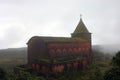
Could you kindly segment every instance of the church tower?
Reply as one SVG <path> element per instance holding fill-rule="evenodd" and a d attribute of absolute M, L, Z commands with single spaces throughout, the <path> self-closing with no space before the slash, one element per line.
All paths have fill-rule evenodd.
<path fill-rule="evenodd" d="M 71 34 L 72 38 L 82 38 L 90 42 L 91 44 L 91 34 L 88 30 L 84 24 L 82 20 L 82 18 L 80 18 L 80 20 L 74 32 Z"/>

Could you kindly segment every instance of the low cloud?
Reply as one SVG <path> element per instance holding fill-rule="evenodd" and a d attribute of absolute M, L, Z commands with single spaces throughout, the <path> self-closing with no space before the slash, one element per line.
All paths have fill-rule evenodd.
<path fill-rule="evenodd" d="M 13 46 L 18 43 L 22 40 L 24 39 L 25 33 L 24 28 L 19 26 L 12 26 L 8 28 L 4 34 L 4 35 L 0 40 L 0 45 L 1 43 L 0 47 L 3 48 L 8 48 Z"/>
<path fill-rule="evenodd" d="M 0 12 L 1 10 L 0 17 L 0 27 L 1 25 L 0 30 L 1 34 L 0 35 L 0 48 L 4 48 L 20 46 L 25 46 L 27 41 L 33 36 L 70 36 L 70 33 L 72 33 L 76 27 L 78 23 L 80 18 L 79 15 L 82 14 L 83 16 L 83 20 L 85 24 L 88 29 L 92 34 L 93 39 L 93 44 L 110 44 L 119 43 L 120 37 L 119 38 L 120 31 L 119 33 L 120 27 L 120 11 L 119 9 L 120 5 L 120 1 L 118 0 L 83 0 L 43 0 L 0 0 Z"/>

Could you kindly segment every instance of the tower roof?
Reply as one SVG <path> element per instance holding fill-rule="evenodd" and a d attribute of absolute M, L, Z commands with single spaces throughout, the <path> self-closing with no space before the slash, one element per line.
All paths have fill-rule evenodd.
<path fill-rule="evenodd" d="M 82 18 L 80 18 L 80 20 L 74 32 L 75 33 L 89 33 L 88 29 L 87 29 L 82 20 Z"/>

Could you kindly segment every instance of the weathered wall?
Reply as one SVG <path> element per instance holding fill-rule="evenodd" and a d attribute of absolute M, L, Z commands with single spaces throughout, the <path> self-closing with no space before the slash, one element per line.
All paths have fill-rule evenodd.
<path fill-rule="evenodd" d="M 91 43 L 85 42 L 68 42 L 64 43 L 66 42 L 62 43 L 58 43 L 56 42 L 54 43 L 49 43 L 47 44 L 48 52 L 52 57 L 57 57 L 55 56 L 59 57 L 64 56 L 68 56 L 69 58 L 69 55 L 74 55 L 72 54 L 76 55 L 79 55 L 83 53 L 89 56 L 91 47 L 90 44 Z"/>

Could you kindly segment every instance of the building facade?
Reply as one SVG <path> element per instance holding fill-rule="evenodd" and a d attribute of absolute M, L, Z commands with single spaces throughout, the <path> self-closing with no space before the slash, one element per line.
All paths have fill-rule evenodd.
<path fill-rule="evenodd" d="M 56 73 L 61 72 L 65 70 L 80 70 L 84 68 L 90 63 L 92 55 L 91 50 L 91 34 L 86 27 L 83 22 L 81 18 L 75 30 L 71 35 L 71 37 L 51 37 L 39 36 L 35 36 L 30 39 L 27 44 L 28 46 L 28 63 L 33 69 L 42 71 L 43 72 L 51 72 Z"/>

